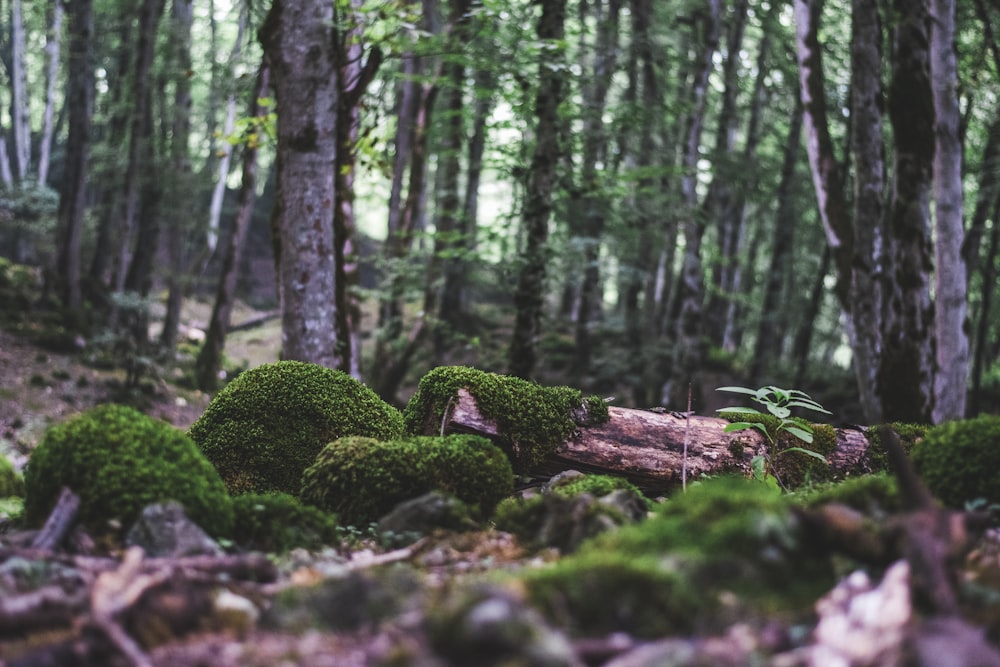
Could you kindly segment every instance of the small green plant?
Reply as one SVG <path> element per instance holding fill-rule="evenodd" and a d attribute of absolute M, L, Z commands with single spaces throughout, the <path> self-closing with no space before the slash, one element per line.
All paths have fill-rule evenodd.
<path fill-rule="evenodd" d="M 723 431 L 731 432 L 755 428 L 763 433 L 769 444 L 767 453 L 751 458 L 751 468 L 756 479 L 766 482 L 772 477 L 778 485 L 784 487 L 774 470 L 773 461 L 777 455 L 792 452 L 798 452 L 815 458 L 826 463 L 826 458 L 818 452 L 798 446 L 778 448 L 778 438 L 784 432 L 807 444 L 813 443 L 813 428 L 807 421 L 791 416 L 791 410 L 797 407 L 827 414 L 832 414 L 804 392 L 792 389 L 784 389 L 771 385 L 755 389 L 736 386 L 721 387 L 716 390 L 751 396 L 753 401 L 766 407 L 767 413 L 751 407 L 731 407 L 717 410 L 728 415 L 743 416 L 743 420 L 731 422 Z"/>

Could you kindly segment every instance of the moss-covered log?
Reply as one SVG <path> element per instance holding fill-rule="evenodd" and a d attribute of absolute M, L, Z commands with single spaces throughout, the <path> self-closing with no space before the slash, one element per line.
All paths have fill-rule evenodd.
<path fill-rule="evenodd" d="M 737 472 L 749 475 L 752 457 L 767 452 L 767 441 L 759 431 L 753 429 L 726 433 L 724 429 L 728 422 L 720 418 L 693 415 L 689 418 L 671 413 L 610 407 L 608 422 L 579 427 L 540 463 L 532 467 L 530 473 L 545 477 L 569 469 L 623 476 L 647 493 L 659 494 L 680 485 L 684 474 L 689 482 L 703 475 Z M 816 434 L 817 445 L 823 430 L 834 437 L 826 454 L 830 477 L 841 478 L 882 468 L 880 453 L 870 446 L 865 431 L 857 428 L 832 429 L 819 427 Z M 460 388 L 445 417 L 437 426 L 447 432 L 477 433 L 502 443 L 505 435 L 497 425 L 497 421 L 483 414 L 471 393 Z M 797 459 L 802 466 L 809 457 L 789 451 L 778 456 L 791 475 L 789 464 Z"/>

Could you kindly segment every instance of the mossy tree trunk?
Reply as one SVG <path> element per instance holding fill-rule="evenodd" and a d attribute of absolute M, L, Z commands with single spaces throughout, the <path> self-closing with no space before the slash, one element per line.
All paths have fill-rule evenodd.
<path fill-rule="evenodd" d="M 625 477 L 649 494 L 657 495 L 681 486 L 684 480 L 693 481 L 703 476 L 730 472 L 751 475 L 751 460 L 758 455 L 768 455 L 769 443 L 757 429 L 726 433 L 727 421 L 719 418 L 675 413 L 609 407 L 609 420 L 604 424 L 582 426 L 539 465 L 529 471 L 531 475 L 548 476 L 570 469 Z M 859 428 L 835 429 L 817 426 L 817 449 L 823 436 L 832 441 L 825 443 L 829 477 L 835 478 L 864 473 L 883 468 L 880 451 L 871 447 L 864 431 Z M 459 390 L 442 423 L 427 424 L 427 433 L 454 432 L 473 433 L 497 440 L 502 434 L 496 422 L 483 414 L 469 391 Z M 800 457 L 799 467 L 806 462 L 806 455 L 790 453 L 778 456 L 784 459 Z"/>

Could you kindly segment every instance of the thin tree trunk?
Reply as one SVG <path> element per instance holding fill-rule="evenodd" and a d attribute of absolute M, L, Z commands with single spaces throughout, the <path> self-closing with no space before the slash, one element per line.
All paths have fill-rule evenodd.
<path fill-rule="evenodd" d="M 815 274 L 808 304 L 795 335 L 791 358 L 795 367 L 794 386 L 798 387 L 803 386 L 808 366 L 811 343 L 816 323 L 826 292 L 825 280 L 829 272 L 832 258 L 832 252 L 828 246 L 824 246 L 818 269 Z"/>
<path fill-rule="evenodd" d="M 66 6 L 69 13 L 68 96 L 75 101 L 71 109 L 58 213 L 55 272 L 59 296 L 71 313 L 79 313 L 82 308 L 81 267 L 81 251 L 86 205 L 86 190 L 94 94 L 94 73 L 92 59 L 93 9 L 91 0 L 73 0 Z"/>
<path fill-rule="evenodd" d="M 11 0 L 10 46 L 11 52 L 11 68 L 10 72 L 12 96 L 11 117 L 14 152 L 14 161 L 16 180 L 22 184 L 27 178 L 30 164 L 31 148 L 31 133 L 29 103 L 29 95 L 27 83 L 26 38 L 23 17 L 23 0 Z"/>
<path fill-rule="evenodd" d="M 339 90 L 338 99 L 338 135 L 336 181 L 337 203 L 334 216 L 334 248 L 337 269 L 335 298 L 337 309 L 338 368 L 359 379 L 361 375 L 361 342 L 360 337 L 361 309 L 356 289 L 359 285 L 359 262 L 355 247 L 356 227 L 354 205 L 354 181 L 356 169 L 356 147 L 361 124 L 361 103 L 368 87 L 382 62 L 381 50 L 373 49 L 364 57 L 361 0 L 351 0 L 346 21 L 350 27 L 345 31 L 338 73 Z"/>
<path fill-rule="evenodd" d="M 62 26 L 64 7 L 61 1 L 51 2 L 49 11 L 50 17 L 45 47 L 46 59 L 45 79 L 46 87 L 46 98 L 43 116 L 43 124 L 39 147 L 38 176 L 38 184 L 43 187 L 47 185 L 49 168 L 54 130 L 54 117 L 56 92 L 59 76 L 60 52 L 62 36 Z"/>
<path fill-rule="evenodd" d="M 242 178 L 233 228 L 224 251 L 215 300 L 205 340 L 196 359 L 195 366 L 196 378 L 199 389 L 211 392 L 217 388 L 225 344 L 231 322 L 231 314 L 235 299 L 240 265 L 256 198 L 258 145 L 247 143 L 243 147 L 242 164 Z M 268 108 L 261 106 L 260 100 L 266 97 L 270 87 L 268 61 L 266 55 L 259 68 L 256 85 L 251 97 L 248 115 L 263 122 L 263 118 L 268 112 Z"/>
<path fill-rule="evenodd" d="M 889 101 L 889 115 L 893 126 L 895 166 L 888 243 L 890 263 L 881 357 L 878 375 L 878 388 L 885 420 L 925 423 L 931 420 L 933 389 L 933 311 L 929 289 L 932 249 L 930 235 L 930 199 L 935 146 L 934 113 L 929 56 L 930 20 L 926 0 L 894 0 L 896 21 L 893 45 L 893 69 Z"/>
<path fill-rule="evenodd" d="M 261 42 L 270 59 L 277 104 L 277 158 L 278 180 L 277 197 L 272 219 L 272 232 L 277 249 L 278 286 L 282 325 L 282 358 L 311 362 L 333 368 L 337 363 L 334 237 L 335 180 L 337 145 L 336 123 L 338 99 L 333 4 L 322 0 L 275 0 L 260 31 Z"/>
<path fill-rule="evenodd" d="M 224 139 L 216 173 L 216 181 L 212 194 L 210 205 L 206 236 L 206 242 L 209 254 L 215 252 L 218 241 L 220 222 L 232 157 L 233 148 Z M 236 115 L 236 98 L 234 93 L 230 93 L 226 100 L 226 114 L 222 133 L 224 137 L 229 137 L 234 131 Z M 230 56 L 230 63 L 235 63 L 242 50 L 247 20 L 246 14 L 241 11 L 238 20 L 237 33 Z M 227 73 L 232 71 L 230 66 Z"/>
<path fill-rule="evenodd" d="M 678 288 L 679 314 L 676 323 L 675 363 L 672 374 L 673 391 L 669 392 L 670 406 L 684 406 L 691 386 L 696 396 L 700 396 L 700 371 L 703 354 L 703 310 L 705 289 L 701 253 L 701 244 L 706 222 L 699 215 L 696 185 L 700 154 L 699 149 L 706 111 L 709 76 L 719 39 L 721 9 L 719 0 L 710 0 L 695 24 L 701 29 L 698 60 L 692 81 L 694 102 L 686 120 L 685 142 L 683 151 L 681 184 L 684 212 L 683 233 L 685 241 L 684 256 Z"/>
<path fill-rule="evenodd" d="M 537 118 L 535 149 L 529 169 L 529 177 L 523 216 L 526 238 L 526 242 L 514 297 L 516 316 L 508 358 L 509 372 L 523 378 L 530 378 L 536 363 L 536 344 L 540 332 L 548 255 L 548 226 L 555 183 L 555 171 L 559 158 L 558 132 L 560 125 L 558 110 L 564 95 L 564 73 L 551 66 L 556 54 L 543 49 L 542 61 L 539 65 L 538 87 L 535 103 L 535 113 Z M 554 45 L 562 40 L 565 33 L 566 0 L 541 0 L 542 12 L 537 25 L 537 37 L 542 43 Z"/>
<path fill-rule="evenodd" d="M 955 0 L 931 0 L 931 30 L 930 53 L 935 125 L 935 142 L 933 184 L 935 208 L 934 223 L 935 232 L 934 315 L 935 350 L 933 423 L 964 418 L 965 412 L 969 365 L 968 335 L 965 328 L 967 323 L 967 278 L 965 261 L 962 254 L 963 234 L 962 146 L 959 131 L 958 79 L 955 49 Z"/>
<path fill-rule="evenodd" d="M 767 272 L 760 319 L 753 357 L 749 372 L 750 378 L 759 383 L 767 367 L 780 357 L 782 338 L 779 334 L 781 311 L 782 292 L 792 269 L 791 262 L 797 219 L 791 194 L 801 141 L 802 119 L 802 109 L 801 98 L 796 97 L 785 146 L 781 177 L 777 193 L 777 208 L 771 246 L 772 250 L 770 266 Z"/>
<path fill-rule="evenodd" d="M 876 376 L 881 350 L 881 327 L 882 307 L 881 286 L 878 280 L 883 261 L 882 253 L 885 221 L 885 158 L 882 117 L 884 102 L 883 84 L 882 29 L 879 5 L 865 0 L 854 0 L 852 8 L 851 84 L 851 140 L 854 165 L 853 251 L 854 255 L 849 283 L 851 334 L 854 370 L 866 419 L 869 423 L 881 422 Z"/>
<path fill-rule="evenodd" d="M 982 276 L 983 280 L 982 299 L 977 327 L 972 368 L 972 386 L 968 416 L 975 417 L 983 410 L 982 399 L 982 378 L 987 359 L 987 350 L 989 343 L 991 310 L 994 293 L 997 289 L 996 283 L 997 277 L 998 255 L 1000 251 L 1000 225 L 994 224 L 990 233 L 987 260 L 983 267 Z M 1000 195 L 996 195 L 992 209 L 993 220 L 1000 214 Z"/>

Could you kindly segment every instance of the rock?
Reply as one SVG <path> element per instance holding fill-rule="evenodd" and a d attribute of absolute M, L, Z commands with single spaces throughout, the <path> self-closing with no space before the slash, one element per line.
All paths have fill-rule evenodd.
<path fill-rule="evenodd" d="M 413 499 L 399 504 L 378 522 L 377 527 L 381 543 L 388 548 L 398 548 L 406 546 L 437 529 L 443 529 L 459 532 L 477 529 L 477 524 L 470 516 L 468 507 L 458 499 L 439 491 L 432 491 Z"/>
<path fill-rule="evenodd" d="M 674 638 L 656 641 L 636 648 L 605 663 L 603 667 L 743 667 L 750 664 L 757 664 L 754 653 L 758 647 L 751 630 L 743 625 L 735 625 L 725 636 L 693 639 Z"/>
<path fill-rule="evenodd" d="M 223 555 L 224 551 L 218 543 L 196 524 L 188 518 L 181 503 L 171 502 L 150 505 L 144 508 L 139 518 L 126 535 L 126 545 L 142 547 L 148 557 L 177 557 L 199 555 Z"/>
<path fill-rule="evenodd" d="M 985 640 L 982 630 L 971 626 L 962 619 L 955 617 L 930 618 L 916 625 L 908 641 L 909 653 L 917 658 L 912 664 L 921 667 L 1000 667 L 1000 652 Z"/>
<path fill-rule="evenodd" d="M 433 650 L 455 667 L 580 667 L 582 663 L 578 660 L 567 638 L 547 624 L 540 614 L 523 601 L 504 589 L 482 585 L 450 591 L 427 613 L 426 630 Z"/>

